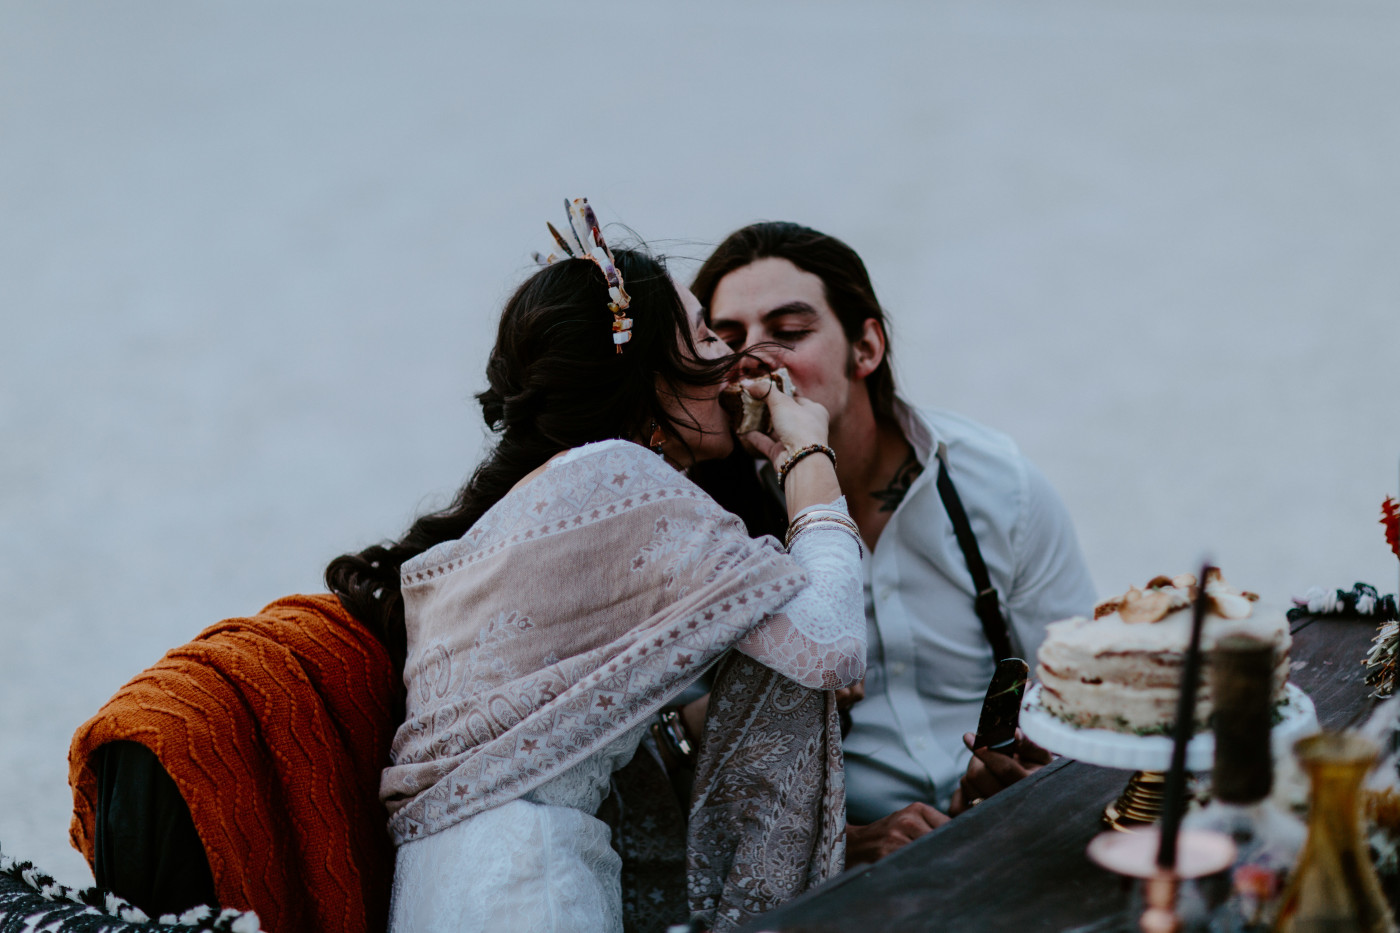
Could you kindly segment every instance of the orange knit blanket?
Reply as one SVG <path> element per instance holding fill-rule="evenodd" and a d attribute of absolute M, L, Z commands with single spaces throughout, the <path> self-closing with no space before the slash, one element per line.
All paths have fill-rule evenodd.
<path fill-rule="evenodd" d="M 74 735 L 69 758 L 75 809 L 71 840 L 92 864 L 97 780 L 90 756 L 102 744 L 120 739 L 138 742 L 153 752 L 181 790 L 206 851 L 221 906 L 255 910 L 267 931 L 382 931 L 386 926 L 393 853 L 377 791 L 395 728 L 393 670 L 384 647 L 331 596 L 292 596 L 272 603 L 254 617 L 225 620 L 209 628 L 128 683 Z"/>

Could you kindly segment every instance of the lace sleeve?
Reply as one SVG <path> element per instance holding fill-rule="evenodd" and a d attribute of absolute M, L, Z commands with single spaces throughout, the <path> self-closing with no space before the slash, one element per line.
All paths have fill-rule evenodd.
<path fill-rule="evenodd" d="M 794 539 L 790 555 L 806 570 L 808 585 L 768 616 L 735 646 L 739 651 L 804 685 L 820 689 L 835 689 L 855 683 L 865 675 L 866 637 L 859 544 L 845 531 L 828 524 L 818 523 Z M 847 511 L 844 496 L 832 504 L 814 507 Z"/>

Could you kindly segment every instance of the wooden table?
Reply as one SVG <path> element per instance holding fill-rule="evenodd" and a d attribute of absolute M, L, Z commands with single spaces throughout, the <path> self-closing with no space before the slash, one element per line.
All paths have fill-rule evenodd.
<path fill-rule="evenodd" d="M 1122 880 L 1093 865 L 1085 856 L 1086 845 L 1101 829 L 1099 819 L 1104 807 L 1123 790 L 1131 773 L 1061 759 L 875 865 L 853 869 L 745 927 L 746 931 L 777 930 L 793 933 L 915 931 L 1061 931 L 1088 924 L 1127 909 L 1128 890 Z M 1361 721 L 1376 702 L 1368 698 L 1361 663 L 1376 629 L 1370 620 L 1307 617 L 1293 624 L 1292 680 L 1313 698 L 1322 727 L 1337 730 Z"/>

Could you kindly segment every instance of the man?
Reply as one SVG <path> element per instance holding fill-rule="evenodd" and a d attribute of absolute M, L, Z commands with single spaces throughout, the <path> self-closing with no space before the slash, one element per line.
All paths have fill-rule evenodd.
<path fill-rule="evenodd" d="M 978 589 L 937 484 L 941 450 L 996 595 L 1004 641 L 1017 656 L 1032 659 L 1048 622 L 1090 611 L 1096 596 L 1068 515 L 1049 483 L 1006 436 L 952 413 L 911 408 L 895 392 L 884 315 L 859 255 L 835 238 L 792 223 L 759 223 L 730 234 L 699 270 L 692 291 L 709 309 L 711 328 L 734 349 L 751 349 L 764 366 L 787 368 L 797 392 L 823 404 L 831 414 L 830 444 L 837 454 L 839 482 L 869 551 L 864 562 L 869 651 L 863 699 L 850 708 L 852 727 L 845 741 L 849 864 L 875 861 L 1049 761 L 1048 753 L 1021 738 L 1008 755 L 972 747 L 980 706 L 996 664 L 990 636 L 973 605 Z M 753 531 L 765 529 L 743 471 L 698 478 L 717 498 L 744 514 Z"/>

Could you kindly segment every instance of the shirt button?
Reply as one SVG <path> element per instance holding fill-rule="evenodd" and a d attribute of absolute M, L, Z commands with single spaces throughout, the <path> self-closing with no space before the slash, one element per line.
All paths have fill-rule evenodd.
<path fill-rule="evenodd" d="M 889 599 L 892 594 L 892 588 L 887 585 L 880 587 L 879 594 L 879 598 L 883 601 Z"/>
<path fill-rule="evenodd" d="M 897 662 L 892 665 L 891 671 L 895 676 L 899 676 L 903 674 L 905 669 L 905 665 L 904 662 Z"/>

